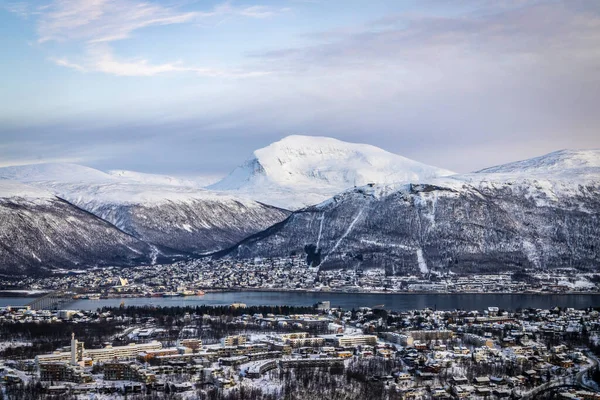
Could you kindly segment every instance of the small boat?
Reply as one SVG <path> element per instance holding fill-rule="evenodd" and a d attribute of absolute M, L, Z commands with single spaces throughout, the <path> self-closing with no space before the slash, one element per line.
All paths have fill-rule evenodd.
<path fill-rule="evenodd" d="M 197 292 L 196 290 L 196 294 L 197 296 L 201 296 L 205 295 L 205 292 L 203 290 L 198 290 Z"/>
<path fill-rule="evenodd" d="M 180 296 L 180 294 L 175 292 L 165 292 L 164 294 L 163 292 L 163 297 L 176 297 Z"/>

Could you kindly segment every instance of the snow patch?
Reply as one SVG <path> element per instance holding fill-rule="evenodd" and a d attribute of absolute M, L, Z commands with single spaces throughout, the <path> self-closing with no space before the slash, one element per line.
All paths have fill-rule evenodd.
<path fill-rule="evenodd" d="M 421 248 L 417 248 L 416 252 L 418 264 L 421 273 L 426 275 L 429 271 L 428 267 Z"/>
<path fill-rule="evenodd" d="M 328 253 L 321 263 L 321 264 L 325 262 L 331 253 L 335 252 L 335 251 L 339 246 L 341 242 L 345 239 L 352 230 L 354 226 L 360 218 L 364 212 L 364 208 L 360 210 L 360 211 L 353 220 L 350 224 L 347 229 L 344 233 L 338 240 L 331 250 Z"/>

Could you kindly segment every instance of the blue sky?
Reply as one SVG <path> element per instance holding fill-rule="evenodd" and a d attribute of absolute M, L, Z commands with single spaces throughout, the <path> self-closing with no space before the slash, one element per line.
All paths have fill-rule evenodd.
<path fill-rule="evenodd" d="M 127 169 L 185 175 L 225 173 L 240 163 L 255 149 L 290 134 L 331 136 L 350 141 L 370 143 L 413 159 L 462 172 L 537 155 L 563 148 L 599 148 L 600 60 L 600 3 L 594 0 L 420 1 L 354 0 L 204 1 L 182 0 L 0 0 L 0 165 L 71 161 L 103 169 Z"/>

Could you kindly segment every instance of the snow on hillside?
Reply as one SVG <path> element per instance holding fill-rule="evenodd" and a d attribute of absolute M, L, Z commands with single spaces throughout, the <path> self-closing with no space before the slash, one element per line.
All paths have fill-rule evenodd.
<path fill-rule="evenodd" d="M 46 190 L 41 189 L 15 181 L 4 179 L 0 179 L 0 199 L 13 198 L 21 198 L 31 200 L 37 199 L 44 200 L 54 199 L 56 197 Z"/>
<path fill-rule="evenodd" d="M 91 203 L 109 203 L 114 205 L 151 204 L 179 201 L 200 200 L 233 200 L 231 195 L 211 192 L 201 187 L 205 185 L 201 178 L 197 181 L 162 175 L 149 174 L 120 170 L 111 171 L 107 173 L 88 167 L 75 164 L 61 163 L 48 163 L 0 168 L 0 179 L 22 182 L 34 187 L 47 190 L 79 206 Z M 12 191 L 20 192 L 16 187 Z M 249 199 L 246 203 L 252 203 Z"/>
<path fill-rule="evenodd" d="M 47 188 L 67 200 L 92 212 L 94 209 L 85 205 L 98 204 L 125 205 L 153 205 L 177 202 L 186 202 L 198 200 L 223 201 L 239 201 L 249 205 L 257 203 L 249 199 L 239 199 L 227 193 L 219 193 L 196 187 L 122 182 L 79 182 L 75 183 L 53 182 L 35 182 L 34 184 Z"/>
<path fill-rule="evenodd" d="M 4 167 L 0 168 L 0 178 L 8 179 L 23 182 L 49 181 L 70 182 L 110 181 L 114 180 L 113 177 L 101 171 L 81 165 L 66 163 L 44 163 L 40 164 L 34 164 L 18 166 Z"/>
<path fill-rule="evenodd" d="M 99 265 L 131 265 L 149 261 L 150 246 L 143 242 L 125 233 L 106 222 L 42 190 L 8 180 L 0 180 L 0 257 L 0 271 L 4 273 L 36 273 L 43 269 L 54 268 L 69 268 Z"/>
<path fill-rule="evenodd" d="M 384 183 L 417 181 L 440 176 L 452 175 L 453 172 L 417 162 L 370 145 L 344 142 L 333 138 L 292 135 L 263 148 L 255 151 L 250 159 L 230 173 L 227 177 L 208 187 L 215 190 L 232 191 L 266 203 L 286 208 L 295 209 L 314 204 L 346 189 L 371 183 Z"/>
<path fill-rule="evenodd" d="M 203 187 L 214 183 L 221 177 L 208 175 L 206 176 L 202 176 L 186 178 L 165 175 L 144 173 L 125 170 L 109 170 L 108 174 L 123 180 L 137 183 L 159 185 L 177 186 L 198 187 Z"/>
<path fill-rule="evenodd" d="M 455 176 L 436 178 L 421 183 L 370 185 L 349 189 L 317 205 L 296 212 L 283 222 L 245 240 L 233 248 L 215 255 L 244 258 L 284 256 L 293 251 L 301 255 L 312 247 L 321 268 L 385 268 L 388 274 L 401 274 L 437 270 L 463 273 L 533 268 L 559 268 L 572 267 L 596 269 L 599 261 L 596 249 L 600 244 L 600 231 L 598 223 L 600 178 L 582 185 L 578 180 L 512 176 L 505 182 L 499 180 L 502 174 L 470 174 L 466 176 Z"/>
<path fill-rule="evenodd" d="M 584 172 L 589 169 L 595 169 L 600 168 L 600 149 L 595 149 L 591 150 L 562 150 L 554 152 L 538 157 L 488 168 L 476 172 L 479 173 L 517 173 L 540 174 L 562 174 L 567 171 Z"/>
<path fill-rule="evenodd" d="M 146 174 L 127 171 L 118 171 L 107 174 L 87 167 L 65 164 L 47 164 L 31 166 L 0 168 L 0 178 L 4 176 L 22 179 L 40 190 L 46 190 L 76 206 L 97 216 L 129 234 L 148 243 L 179 251 L 203 253 L 228 247 L 248 236 L 264 229 L 286 218 L 289 212 L 261 204 L 248 198 L 239 198 L 230 193 L 209 191 L 200 187 L 200 183 L 166 176 Z M 21 189 L 13 188 L 10 193 L 18 193 Z"/>
<path fill-rule="evenodd" d="M 316 205 L 296 212 L 282 223 L 243 241 L 238 246 L 216 255 L 245 258 L 281 256 L 294 251 L 300 254 L 311 244 L 323 268 L 384 268 L 392 274 L 434 270 L 474 272 L 520 269 L 524 267 L 547 268 L 572 267 L 596 269 L 599 257 L 595 250 L 600 244 L 600 230 L 598 226 L 600 174 L 597 151 L 562 151 L 529 160 L 489 169 L 476 173 L 429 178 L 403 183 L 367 185 L 348 189 Z"/>

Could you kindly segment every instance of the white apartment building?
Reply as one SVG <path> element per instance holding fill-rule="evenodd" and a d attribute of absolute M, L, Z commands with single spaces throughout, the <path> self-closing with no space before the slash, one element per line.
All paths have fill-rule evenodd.
<path fill-rule="evenodd" d="M 137 357 L 139 353 L 149 351 L 162 349 L 162 344 L 157 341 L 139 344 L 131 343 L 125 346 L 116 346 L 108 345 L 101 349 L 85 349 L 82 343 L 77 341 L 73 336 L 71 342 L 71 352 L 62 352 L 58 351 L 48 354 L 40 355 L 36 356 L 36 362 L 39 364 L 55 362 L 68 362 L 74 366 L 84 361 L 84 359 L 90 359 L 94 362 L 103 362 Z"/>

